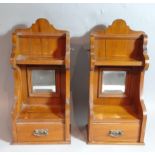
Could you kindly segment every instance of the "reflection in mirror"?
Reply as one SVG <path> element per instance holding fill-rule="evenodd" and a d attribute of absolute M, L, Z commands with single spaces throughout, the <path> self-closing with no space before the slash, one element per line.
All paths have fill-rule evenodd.
<path fill-rule="evenodd" d="M 36 70 L 32 70 L 32 92 L 35 93 L 45 93 L 56 92 L 55 76 L 55 70 L 42 70 L 34 69 Z"/>
<path fill-rule="evenodd" d="M 102 71 L 102 93 L 124 93 L 125 91 L 125 84 L 126 72 L 124 71 Z"/>

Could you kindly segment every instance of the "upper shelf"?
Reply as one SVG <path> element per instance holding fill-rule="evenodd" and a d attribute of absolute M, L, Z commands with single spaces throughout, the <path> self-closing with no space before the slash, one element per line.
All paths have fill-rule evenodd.
<path fill-rule="evenodd" d="M 91 35 L 91 59 L 93 63 L 92 64 L 96 66 L 143 66 L 146 70 L 148 67 L 148 61 L 149 59 L 147 53 L 147 47 L 146 49 L 147 43 L 147 36 L 144 32 L 140 31 L 134 31 L 129 28 L 124 20 L 120 19 L 113 21 L 112 25 L 105 29 L 100 29 L 92 32 Z"/>
<path fill-rule="evenodd" d="M 99 59 L 96 61 L 95 62 L 95 66 L 142 66 L 143 64 L 143 62 L 139 60 L 131 59 L 133 58 L 127 59 L 121 59 L 120 61 L 120 58 L 115 58 L 111 59 L 113 58 L 107 59 L 108 58 L 104 59 Z"/>
<path fill-rule="evenodd" d="M 23 64 L 46 65 L 62 65 L 69 61 L 70 50 L 69 47 L 70 47 L 69 34 L 67 31 L 59 30 L 55 29 L 46 19 L 38 19 L 30 28 L 18 29 L 13 33 L 12 42 L 13 40 L 13 51 L 11 57 L 11 63 L 19 64 Z"/>
<path fill-rule="evenodd" d="M 51 57 L 47 57 L 43 56 L 45 57 L 41 56 L 43 57 L 34 56 L 18 55 L 15 59 L 16 60 L 16 64 L 23 65 L 65 65 L 65 61 L 62 59 L 54 59 Z M 14 59 L 11 59 L 12 64 Z"/>

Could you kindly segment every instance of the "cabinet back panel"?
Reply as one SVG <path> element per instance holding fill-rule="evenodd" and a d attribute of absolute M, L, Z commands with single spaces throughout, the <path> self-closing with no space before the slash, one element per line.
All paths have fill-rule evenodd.
<path fill-rule="evenodd" d="M 66 40 L 64 36 L 60 37 L 53 37 L 49 38 L 45 37 L 19 37 L 18 40 L 19 44 L 19 48 L 20 54 L 27 55 L 31 55 L 31 56 L 35 55 L 40 56 L 50 56 L 56 58 L 64 58 L 65 54 L 65 44 Z"/>
<path fill-rule="evenodd" d="M 96 37 L 94 46 L 95 50 L 97 59 L 115 58 L 119 57 L 119 58 L 121 57 L 125 59 L 129 59 L 132 58 L 136 59 L 140 59 L 142 54 L 141 54 L 143 49 L 142 48 L 142 42 L 143 42 L 141 38 L 135 39 L 103 39 L 99 39 L 97 38 Z"/>

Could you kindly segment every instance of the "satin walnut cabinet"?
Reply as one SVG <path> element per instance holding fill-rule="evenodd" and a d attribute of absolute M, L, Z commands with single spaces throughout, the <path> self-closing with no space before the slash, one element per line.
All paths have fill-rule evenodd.
<path fill-rule="evenodd" d="M 13 135 L 13 143 L 70 143 L 70 43 L 69 32 L 55 29 L 46 19 L 39 19 L 29 28 L 21 29 L 17 29 L 13 34 L 12 40 L 13 44 L 13 49 L 11 57 L 11 63 L 13 67 L 14 72 L 15 92 L 15 102 L 12 113 Z"/>
<path fill-rule="evenodd" d="M 147 43 L 147 36 L 144 32 L 140 31 L 133 31 L 127 26 L 125 21 L 118 19 L 113 22 L 112 25 L 105 29 L 97 30 L 91 33 L 90 44 L 91 44 L 90 57 L 90 66 L 89 105 L 89 112 L 88 135 L 88 143 L 95 144 L 143 144 L 144 142 L 144 138 L 146 122 L 146 111 L 143 99 L 143 89 L 144 73 L 148 68 L 148 58 L 146 45 Z"/>

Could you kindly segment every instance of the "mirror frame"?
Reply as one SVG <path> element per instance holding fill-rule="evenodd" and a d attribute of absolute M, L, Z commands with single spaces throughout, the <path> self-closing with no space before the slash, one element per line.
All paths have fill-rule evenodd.
<path fill-rule="evenodd" d="M 121 69 L 109 68 L 101 68 L 99 71 L 98 89 L 99 91 L 98 92 L 98 96 L 101 97 L 127 97 L 127 84 L 129 80 L 128 73 L 128 71 L 124 69 L 119 68 Z M 119 92 L 113 93 L 115 92 L 110 93 L 106 93 L 102 92 L 102 72 L 104 71 L 122 71 L 126 72 L 125 81 L 125 91 L 122 93 L 117 93 Z"/>
<path fill-rule="evenodd" d="M 45 66 L 39 67 L 40 66 L 36 67 L 27 67 L 27 77 L 28 89 L 28 93 L 30 97 L 60 97 L 60 81 L 61 83 L 60 74 L 60 70 L 56 68 Z M 33 92 L 32 87 L 32 70 L 55 70 L 55 78 L 56 92 Z"/>

